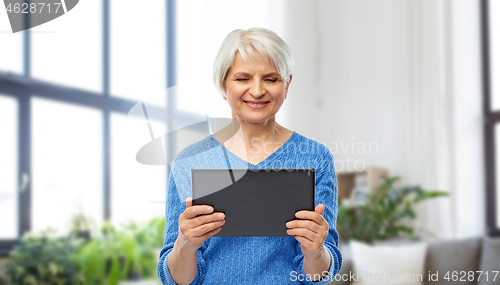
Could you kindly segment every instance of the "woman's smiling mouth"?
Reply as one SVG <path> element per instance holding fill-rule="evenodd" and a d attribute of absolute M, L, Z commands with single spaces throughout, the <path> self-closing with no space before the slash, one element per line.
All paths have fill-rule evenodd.
<path fill-rule="evenodd" d="M 246 105 L 250 107 L 250 108 L 257 109 L 264 108 L 270 102 L 268 101 L 260 101 L 262 102 L 254 101 L 244 101 Z"/>

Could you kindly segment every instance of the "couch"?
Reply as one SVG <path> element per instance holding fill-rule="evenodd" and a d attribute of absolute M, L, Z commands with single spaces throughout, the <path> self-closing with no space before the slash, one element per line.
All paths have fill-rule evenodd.
<path fill-rule="evenodd" d="M 495 281 L 491 280 L 495 277 L 495 271 L 500 271 L 500 239 L 494 239 L 478 237 L 456 240 L 428 242 L 424 260 L 424 277 L 429 271 L 432 273 L 439 272 L 437 281 L 429 281 L 424 278 L 423 284 L 428 285 L 454 284 L 465 285 L 479 285 L 500 284 L 500 272 L 496 277 Z M 352 255 L 347 244 L 341 244 L 340 247 L 343 257 L 343 263 L 339 275 L 348 274 L 355 274 Z M 456 271 L 456 277 L 463 279 L 454 281 L 451 279 L 448 281 L 443 278 L 447 272 L 451 272 Z M 348 281 L 333 281 L 328 284 L 350 284 L 355 283 Z M 470 272 L 474 272 L 474 278 L 471 277 L 461 278 Z M 478 271 L 484 271 L 480 278 Z M 488 272 L 488 280 L 487 282 L 485 272 Z M 388 284 L 397 284 L 393 283 L 388 282 Z M 462 271 L 466 272 L 466 274 L 460 272 Z M 468 280 L 473 278 L 473 281 Z"/>

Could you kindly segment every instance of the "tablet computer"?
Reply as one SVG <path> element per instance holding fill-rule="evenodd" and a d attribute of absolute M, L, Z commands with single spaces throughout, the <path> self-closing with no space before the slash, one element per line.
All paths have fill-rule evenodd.
<path fill-rule="evenodd" d="M 315 202 L 314 198 L 315 192 L 315 170 L 311 168 L 303 168 L 261 169 L 257 168 L 241 169 L 210 169 L 193 168 L 191 175 L 193 205 L 209 205 L 214 207 L 215 211 L 225 213 L 225 222 L 220 232 L 214 236 L 288 236 L 286 222 L 296 219 L 295 212 L 302 210 L 314 211 Z"/>

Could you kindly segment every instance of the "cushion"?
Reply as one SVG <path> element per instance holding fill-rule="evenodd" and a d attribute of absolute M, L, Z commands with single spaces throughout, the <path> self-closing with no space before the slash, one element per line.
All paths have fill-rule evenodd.
<path fill-rule="evenodd" d="M 373 246 L 362 242 L 354 241 L 350 242 L 353 260 L 353 272 L 356 276 L 352 284 L 361 285 L 383 284 L 406 285 L 424 285 L 423 281 L 427 277 L 424 273 L 424 265 L 427 248 L 427 244 L 422 242 L 417 242 L 401 245 L 377 245 Z"/>
<path fill-rule="evenodd" d="M 479 269 L 478 268 L 481 249 L 482 238 L 470 238 L 466 239 L 433 242 L 429 244 L 426 263 L 426 272 L 430 272 L 430 274 L 433 278 L 425 284 L 439 285 L 444 284 L 476 285 L 477 280 L 474 276 L 475 280 L 469 281 L 468 276 L 469 271 L 474 272 Z M 453 281 L 453 272 L 456 271 L 457 280 Z M 449 280 L 445 279 L 447 272 L 448 274 Z M 459 272 L 463 270 L 466 274 Z"/>
<path fill-rule="evenodd" d="M 481 285 L 500 284 L 500 273 L 495 277 L 496 272 L 492 271 L 500 271 L 500 239 L 483 239 L 483 244 L 482 251 L 479 268 L 478 270 L 483 271 L 483 275 L 479 276 L 479 282 L 476 284 Z M 488 274 L 486 275 L 486 271 Z"/>

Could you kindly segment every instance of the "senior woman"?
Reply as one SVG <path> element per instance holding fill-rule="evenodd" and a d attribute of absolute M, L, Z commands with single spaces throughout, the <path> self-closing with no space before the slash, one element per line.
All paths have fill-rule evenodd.
<path fill-rule="evenodd" d="M 338 234 L 336 230 L 337 206 L 338 197 L 336 177 L 332 155 L 325 146 L 284 127 L 276 122 L 276 115 L 286 98 L 292 78 L 293 58 L 289 47 L 278 35 L 268 29 L 252 28 L 247 30 L 235 30 L 228 34 L 219 50 L 214 63 L 214 83 L 232 109 L 232 118 L 239 123 L 236 133 L 226 140 L 217 139 L 224 130 L 186 148 L 175 159 L 171 170 L 168 187 L 164 246 L 161 252 L 158 267 L 158 275 L 163 284 L 325 284 L 331 281 L 340 270 L 343 259 L 338 248 Z M 224 214 L 215 211 L 211 206 L 193 205 L 190 197 L 190 169 L 195 168 L 268 168 L 272 167 L 315 168 L 316 174 L 315 211 L 297 211 L 297 219 L 286 223 L 288 237 L 214 237 L 224 225 Z"/>

